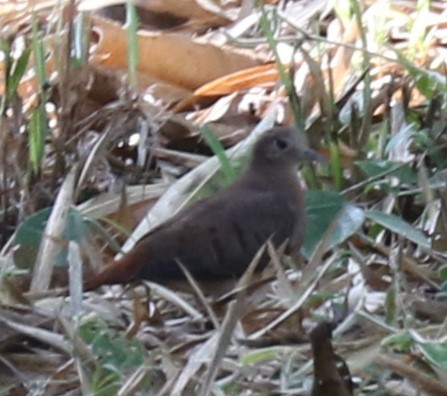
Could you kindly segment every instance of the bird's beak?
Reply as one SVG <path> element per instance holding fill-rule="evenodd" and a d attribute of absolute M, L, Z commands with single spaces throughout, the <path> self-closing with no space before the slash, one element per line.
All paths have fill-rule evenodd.
<path fill-rule="evenodd" d="M 310 148 L 299 148 L 298 151 L 298 156 L 300 161 L 305 162 L 315 162 L 326 163 L 327 159 L 316 151 Z"/>

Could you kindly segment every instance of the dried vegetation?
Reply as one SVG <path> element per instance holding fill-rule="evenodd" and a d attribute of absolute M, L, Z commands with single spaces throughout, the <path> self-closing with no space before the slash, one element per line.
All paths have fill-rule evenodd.
<path fill-rule="evenodd" d="M 0 3 L 1 48 L 0 157 L 0 371 L 1 395 L 136 395 L 140 394 L 203 395 L 308 394 L 313 378 L 308 331 L 323 319 L 337 323 L 333 346 L 350 367 L 356 395 L 447 395 L 447 359 L 446 172 L 447 166 L 446 103 L 447 3 L 440 1 L 292 1 L 222 1 L 194 0 L 136 1 L 137 8 L 113 2 L 17 0 Z M 154 284 L 82 293 L 82 272 L 97 268 L 107 259 L 185 204 L 228 183 L 254 136 L 277 121 L 302 127 L 313 147 L 328 158 L 328 164 L 300 171 L 307 188 L 308 236 L 302 252 L 307 265 L 300 269 L 286 259 L 281 266 L 273 249 L 270 282 L 213 302 L 198 291 L 192 296 Z M 239 281 L 242 289 L 251 283 L 249 273 Z M 61 287 L 69 277 L 69 298 Z"/>

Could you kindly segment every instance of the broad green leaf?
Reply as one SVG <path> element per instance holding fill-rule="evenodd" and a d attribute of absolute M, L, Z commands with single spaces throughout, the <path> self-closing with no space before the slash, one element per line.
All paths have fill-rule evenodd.
<path fill-rule="evenodd" d="M 19 268 L 32 268 L 38 252 L 43 232 L 50 214 L 51 208 L 46 208 L 37 212 L 33 215 L 27 218 L 17 229 L 15 239 L 15 243 L 19 246 L 14 256 L 16 264 Z M 86 222 L 85 218 L 80 212 L 75 209 L 70 209 L 64 234 L 65 240 L 79 242 L 89 231 L 89 227 Z M 67 249 L 64 248 L 59 257 L 56 266 L 62 266 L 66 265 L 67 253 Z"/>
<path fill-rule="evenodd" d="M 336 217 L 338 213 L 342 210 L 336 226 L 331 238 L 328 248 L 332 248 L 338 244 L 342 243 L 356 232 L 363 223 L 364 219 L 364 214 L 363 210 L 347 202 L 343 196 L 335 192 L 325 191 L 309 191 L 306 196 L 307 228 L 306 238 L 302 250 L 305 257 L 309 258 L 317 247 L 328 227 Z"/>
<path fill-rule="evenodd" d="M 417 173 L 413 170 L 409 164 L 404 164 L 400 162 L 389 161 L 385 160 L 363 160 L 361 161 L 356 161 L 355 163 L 367 176 L 369 178 L 375 177 L 383 173 L 387 173 L 387 176 L 397 177 L 401 183 L 410 184 L 417 184 Z"/>
<path fill-rule="evenodd" d="M 366 211 L 366 217 L 375 222 L 379 224 L 385 228 L 402 236 L 409 240 L 426 248 L 430 248 L 431 246 L 430 240 L 423 234 L 423 232 L 417 229 L 410 224 L 395 215 L 386 213 L 379 211 L 375 210 Z"/>
<path fill-rule="evenodd" d="M 365 218 L 364 210 L 348 202 L 343 208 L 340 217 L 339 217 L 337 226 L 332 239 L 331 247 L 343 242 L 349 238 L 358 231 L 361 226 L 363 225 Z"/>
<path fill-rule="evenodd" d="M 405 141 L 407 142 L 413 137 L 415 132 L 416 132 L 416 125 L 412 123 L 410 124 L 406 124 L 394 135 L 392 137 L 389 141 L 385 148 L 385 153 L 389 153 L 395 149 L 398 144 Z"/>
<path fill-rule="evenodd" d="M 445 370 L 447 370 L 447 344 L 427 342 L 428 343 L 416 343 L 426 358 L 432 363 Z"/>
<path fill-rule="evenodd" d="M 88 232 L 88 225 L 89 223 L 84 215 L 75 208 L 70 209 L 64 234 L 64 236 L 67 240 L 79 242 Z"/>

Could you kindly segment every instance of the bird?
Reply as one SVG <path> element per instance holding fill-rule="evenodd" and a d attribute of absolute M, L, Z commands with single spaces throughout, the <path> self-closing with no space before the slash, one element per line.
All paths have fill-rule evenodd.
<path fill-rule="evenodd" d="M 316 326 L 310 333 L 311 346 L 314 358 L 313 362 L 314 370 L 314 381 L 311 396 L 324 396 L 328 395 L 335 396 L 353 396 L 353 385 L 349 368 L 344 360 L 338 355 L 334 351 L 332 344 L 332 333 L 335 327 L 333 323 L 325 321 Z"/>
<path fill-rule="evenodd" d="M 97 273 L 89 277 L 84 284 L 84 290 L 92 290 L 104 285 L 123 284 L 138 280 L 148 280 L 162 284 L 171 281 L 185 280 L 185 275 L 180 262 L 197 281 L 236 279 L 242 275 L 259 249 L 269 240 L 276 248 L 286 242 L 286 254 L 298 253 L 303 242 L 306 230 L 306 220 L 304 198 L 297 172 L 297 166 L 299 162 L 321 161 L 323 157 L 315 151 L 299 144 L 299 131 L 293 127 L 277 126 L 265 132 L 255 143 L 249 163 L 244 173 L 230 186 L 203 200 L 199 201 L 184 209 L 142 237 L 129 252 L 121 258 L 106 265 Z M 256 271 L 261 271 L 268 263 L 269 259 L 266 253 L 259 262 Z"/>

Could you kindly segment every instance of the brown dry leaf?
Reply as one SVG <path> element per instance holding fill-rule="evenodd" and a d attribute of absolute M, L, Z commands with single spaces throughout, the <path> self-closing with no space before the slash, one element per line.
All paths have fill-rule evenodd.
<path fill-rule="evenodd" d="M 406 296 L 406 302 L 413 312 L 416 317 L 421 319 L 428 320 L 432 323 L 442 323 L 447 316 L 447 302 L 443 301 L 438 301 L 427 297 L 422 295 L 409 294 Z"/>
<path fill-rule="evenodd" d="M 128 186 L 126 189 L 126 197 L 125 195 L 126 204 L 132 213 L 132 216 L 138 217 L 141 215 L 140 210 L 145 210 L 141 208 L 146 208 L 153 205 L 166 190 L 170 184 L 161 182 L 157 184 Z M 97 219 L 104 217 L 115 219 L 122 205 L 122 195 L 115 192 L 108 192 L 99 195 L 77 206 L 77 209 L 87 216 Z"/>
<path fill-rule="evenodd" d="M 138 69 L 139 73 L 145 76 L 149 76 L 188 89 L 195 89 L 206 83 L 239 70 L 255 66 L 258 62 L 253 56 L 235 51 L 229 48 L 219 48 L 210 44 L 199 42 L 178 34 L 167 34 L 151 33 L 138 31 L 138 49 L 140 54 L 151 54 L 140 58 Z M 99 17 L 93 17 L 93 26 L 100 36 L 92 58 L 94 64 L 108 68 L 125 70 L 127 66 L 128 39 L 126 30 L 118 24 Z"/>
<path fill-rule="evenodd" d="M 276 65 L 272 63 L 269 64 L 258 66 L 236 72 L 217 79 L 206 84 L 197 89 L 194 93 L 195 96 L 208 96 L 225 95 L 230 93 L 243 91 L 255 87 L 272 87 L 278 82 L 279 74 Z"/>
<path fill-rule="evenodd" d="M 51 373 L 51 379 L 46 386 L 46 390 L 45 395 L 54 395 L 67 393 L 76 389 L 79 389 L 79 379 L 76 372 L 74 368 L 73 360 L 69 360 L 69 361 L 59 367 Z"/>
<path fill-rule="evenodd" d="M 241 109 L 241 102 L 245 99 L 247 99 L 245 95 L 240 95 L 235 93 L 224 97 L 220 99 L 211 106 L 204 110 L 198 112 L 194 122 L 199 125 L 207 124 L 225 148 L 231 147 L 247 136 L 250 130 L 253 129 L 260 120 L 254 113 L 254 108 L 245 112 Z"/>
<path fill-rule="evenodd" d="M 345 86 L 347 76 L 352 72 L 352 62 L 353 50 L 344 46 L 339 46 L 336 51 L 331 63 L 332 78 L 334 83 L 334 92 L 336 97 L 339 97 L 342 93 Z M 354 45 L 359 36 L 359 28 L 355 17 L 353 17 L 349 25 L 343 35 L 341 42 L 350 45 Z"/>
<path fill-rule="evenodd" d="M 153 150 L 155 158 L 166 161 L 172 164 L 178 165 L 189 170 L 194 168 L 204 162 L 208 158 L 205 156 L 179 151 L 161 148 L 156 148 Z"/>
<path fill-rule="evenodd" d="M 309 69 L 309 75 L 312 80 L 312 87 L 314 92 L 315 98 L 319 104 L 319 110 L 323 118 L 328 120 L 330 122 L 332 119 L 332 113 L 331 104 L 330 104 L 321 67 L 318 62 L 314 60 L 307 51 L 301 48 L 301 52 L 306 63 Z"/>
<path fill-rule="evenodd" d="M 348 396 L 353 395 L 353 386 L 349 369 L 345 361 L 338 355 L 334 351 L 331 340 L 334 327 L 331 323 L 323 322 L 315 327 L 310 334 L 312 349 L 314 357 L 314 382 L 312 392 L 312 396 L 325 396 L 329 395 L 336 396 Z"/>
<path fill-rule="evenodd" d="M 203 19 L 207 20 L 219 16 L 221 17 L 223 21 L 228 21 L 228 19 L 223 17 L 223 11 L 219 6 L 211 7 L 201 6 L 200 2 L 193 0 L 136 0 L 135 5 L 141 8 L 160 14 L 171 14 L 180 18 L 189 19 Z M 125 0 L 84 0 L 80 2 L 80 9 L 85 10 L 95 10 L 104 7 L 115 5 L 126 4 Z"/>

